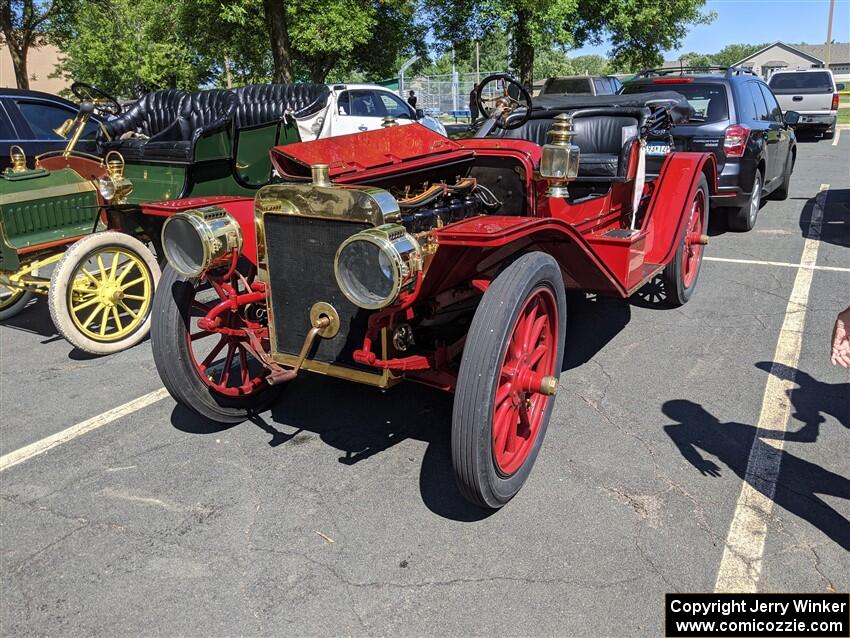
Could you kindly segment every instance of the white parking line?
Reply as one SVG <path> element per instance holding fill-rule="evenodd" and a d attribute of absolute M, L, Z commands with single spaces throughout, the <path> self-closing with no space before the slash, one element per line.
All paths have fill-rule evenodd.
<path fill-rule="evenodd" d="M 794 372 L 799 360 L 808 299 L 817 255 L 824 205 L 829 185 L 822 183 L 813 211 L 800 265 L 786 309 L 764 395 L 755 438 L 750 451 L 745 475 L 732 522 L 728 534 L 715 585 L 715 592 L 756 592 L 760 578 L 768 521 L 771 511 L 783 453 L 784 438 L 772 439 L 759 437 L 759 431 L 786 432 L 790 409 L 788 391 L 794 386 Z M 791 370 L 790 374 L 781 371 Z"/>
<path fill-rule="evenodd" d="M 168 396 L 168 392 L 164 387 L 96 416 L 0 457 L 0 472 L 20 463 L 46 452 L 53 448 L 110 423 L 124 416 L 131 414 Z"/>
<path fill-rule="evenodd" d="M 732 263 L 787 267 L 799 269 L 801 268 L 806 269 L 823 271 L 846 272 L 850 272 L 850 268 L 844 267 L 821 266 L 813 264 L 793 263 L 769 261 L 712 257 L 704 256 L 702 260 L 708 261 Z"/>

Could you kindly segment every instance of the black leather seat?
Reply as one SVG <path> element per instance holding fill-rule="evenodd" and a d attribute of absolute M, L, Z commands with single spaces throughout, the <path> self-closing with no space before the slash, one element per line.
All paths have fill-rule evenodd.
<path fill-rule="evenodd" d="M 237 129 L 254 127 L 279 121 L 288 113 L 295 117 L 305 117 L 316 113 L 326 105 L 330 92 L 329 88 L 323 84 L 269 84 L 267 85 L 251 85 L 234 89 L 233 93 L 237 96 L 236 119 Z"/>
<path fill-rule="evenodd" d="M 600 178 L 604 179 L 621 178 L 625 175 L 626 165 L 629 150 L 634 139 L 624 139 L 623 128 L 635 126 L 633 135 L 637 134 L 638 121 L 635 117 L 599 115 L 574 118 L 575 135 L 572 140 L 581 150 L 579 166 L 579 178 Z M 529 140 L 541 146 L 547 142 L 547 134 L 553 123 L 552 114 L 547 117 L 542 113 L 543 117 L 533 117 L 517 129 L 497 129 L 495 136 L 504 138 Z"/>
<path fill-rule="evenodd" d="M 224 90 L 212 90 L 189 93 L 173 89 L 148 94 L 135 103 L 119 117 L 104 124 L 113 141 L 102 141 L 103 151 L 119 150 L 127 161 L 151 160 L 156 161 L 189 162 L 193 160 L 195 144 L 201 136 L 225 130 L 232 126 L 238 98 L 231 92 Z M 120 139 L 127 131 L 146 135 L 147 139 Z"/>

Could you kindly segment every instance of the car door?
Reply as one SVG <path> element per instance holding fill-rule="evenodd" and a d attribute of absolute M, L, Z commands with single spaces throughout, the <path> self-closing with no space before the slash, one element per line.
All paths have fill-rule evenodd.
<path fill-rule="evenodd" d="M 767 103 L 757 81 L 749 81 L 747 86 L 755 106 L 756 117 L 751 124 L 753 138 L 764 148 L 765 168 L 764 181 L 766 185 L 775 177 L 775 156 L 777 148 L 778 137 L 771 127 L 771 118 Z"/>
<path fill-rule="evenodd" d="M 0 170 L 4 169 L 10 165 L 10 147 L 19 143 L 17 132 L 7 112 L 4 104 L 5 100 L 0 99 Z"/>
<path fill-rule="evenodd" d="M 356 133 L 380 128 L 387 113 L 383 102 L 374 90 L 368 89 L 352 89 L 340 92 L 336 104 L 336 112 L 333 116 L 333 125 L 331 129 L 331 135 L 339 135 Z"/>
<path fill-rule="evenodd" d="M 762 93 L 767 106 L 770 119 L 769 126 L 770 131 L 768 140 L 770 160 L 773 165 L 767 169 L 773 180 L 781 179 L 784 174 L 784 169 L 790 142 L 790 136 L 783 120 L 783 114 L 778 102 L 769 87 L 762 83 L 758 83 L 759 87 Z M 772 155 L 770 152 L 772 147 Z"/>
<path fill-rule="evenodd" d="M 53 130 L 59 127 L 67 119 L 74 118 L 77 113 L 75 109 L 58 102 L 31 97 L 17 97 L 9 101 L 15 105 L 17 112 L 17 119 L 14 112 L 10 115 L 16 120 L 21 140 L 31 149 L 33 154 L 37 154 L 64 149 L 68 141 Z M 93 143 L 97 128 L 96 122 L 90 120 L 76 149 L 89 152 L 93 151 Z"/>

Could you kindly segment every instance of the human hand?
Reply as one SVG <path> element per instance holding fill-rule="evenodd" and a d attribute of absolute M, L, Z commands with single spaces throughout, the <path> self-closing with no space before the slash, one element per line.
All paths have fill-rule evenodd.
<path fill-rule="evenodd" d="M 838 314 L 834 327 L 832 337 L 832 346 L 831 361 L 833 365 L 839 365 L 845 368 L 850 367 L 850 307 Z"/>
<path fill-rule="evenodd" d="M 697 468 L 701 473 L 704 476 L 720 477 L 720 468 L 713 462 L 709 460 L 704 459 Z"/>

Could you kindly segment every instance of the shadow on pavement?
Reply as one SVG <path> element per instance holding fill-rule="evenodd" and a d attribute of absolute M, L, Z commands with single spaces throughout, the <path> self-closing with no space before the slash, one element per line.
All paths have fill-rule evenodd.
<path fill-rule="evenodd" d="M 663 428 L 686 460 L 705 476 L 712 477 L 720 476 L 722 469 L 702 453 L 715 457 L 741 479 L 745 479 L 751 447 L 760 448 L 765 456 L 781 454 L 779 475 L 774 489 L 770 482 L 751 477 L 750 485 L 791 513 L 809 522 L 844 549 L 850 551 L 850 522 L 828 504 L 820 495 L 836 497 L 850 500 L 850 480 L 785 451 L 778 451 L 765 440 L 776 439 L 798 442 L 815 442 L 824 419 L 822 412 L 834 415 L 844 426 L 848 427 L 846 398 L 850 384 L 823 384 L 805 373 L 778 364 L 773 370 L 782 378 L 788 378 L 792 372 L 799 387 L 789 393 L 795 411 L 794 416 L 804 422 L 803 427 L 796 431 L 759 430 L 756 426 L 735 422 L 721 422 L 699 404 L 685 400 L 667 401 L 662 408 L 664 414 L 676 422 Z M 771 370 L 772 363 L 762 362 L 757 365 L 761 370 Z"/>
<path fill-rule="evenodd" d="M 2 321 L 2 325 L 21 331 L 41 336 L 46 339 L 40 343 L 48 343 L 62 339 L 52 321 L 48 308 L 46 297 L 36 295 L 18 315 Z"/>
<path fill-rule="evenodd" d="M 804 208 L 799 221 L 802 236 L 807 239 L 814 238 L 824 242 L 847 248 L 850 248 L 850 189 L 829 189 L 823 209 L 823 218 L 820 228 L 820 237 L 813 237 L 811 230 L 811 218 L 814 210 L 817 197 L 810 198 Z"/>
<path fill-rule="evenodd" d="M 572 292 L 568 294 L 567 309 L 567 335 L 562 370 L 566 371 L 580 366 L 589 361 L 611 341 L 629 322 L 631 318 L 630 300 L 594 295 L 589 297 L 583 292 Z"/>
<path fill-rule="evenodd" d="M 286 454 L 286 445 L 297 445 L 306 440 L 305 433 L 315 434 L 327 445 L 340 451 L 339 464 L 353 465 L 379 454 L 408 439 L 423 441 L 428 444 L 421 465 L 419 483 L 421 496 L 425 505 L 437 515 L 450 519 L 465 522 L 481 520 L 495 513 L 470 504 L 462 498 L 455 484 L 451 460 L 450 438 L 453 396 L 415 383 L 405 383 L 384 392 L 374 388 L 322 376 L 305 374 L 283 388 L 280 399 L 272 406 L 271 412 L 252 418 L 251 422 L 269 435 L 268 445 L 272 447 L 284 446 L 279 453 Z M 194 434 L 215 434 L 231 427 L 208 421 L 177 405 L 171 416 L 172 425 L 179 430 Z"/>

